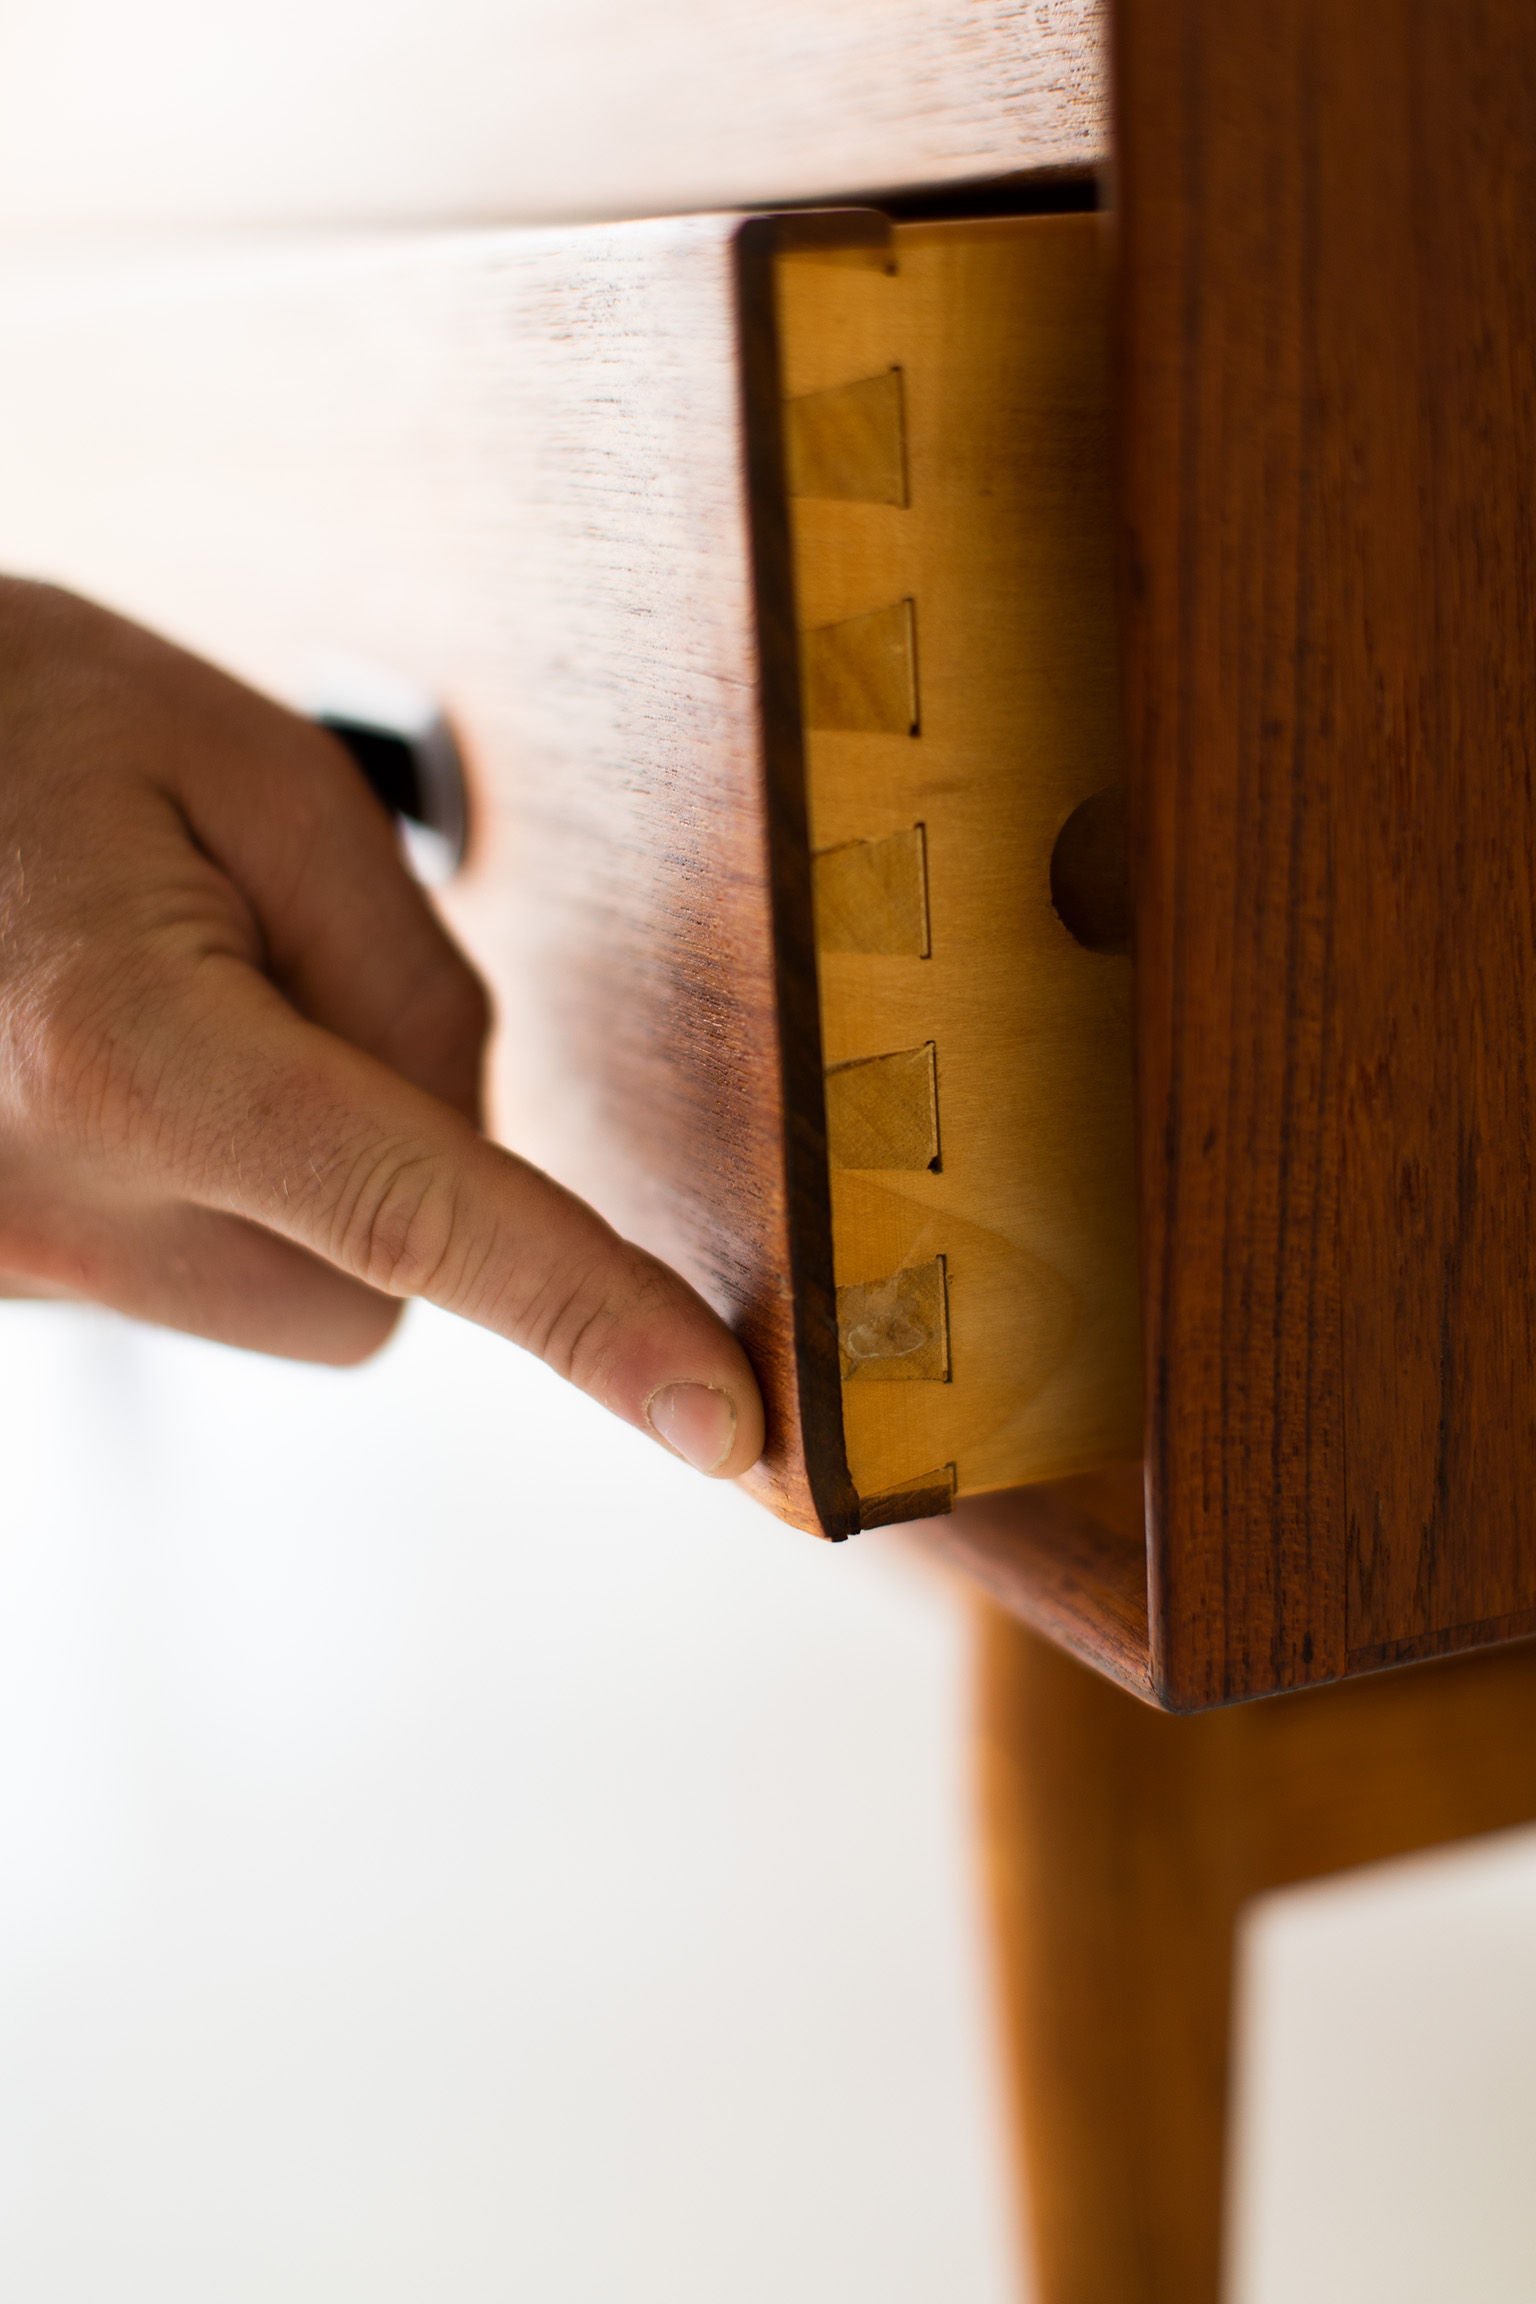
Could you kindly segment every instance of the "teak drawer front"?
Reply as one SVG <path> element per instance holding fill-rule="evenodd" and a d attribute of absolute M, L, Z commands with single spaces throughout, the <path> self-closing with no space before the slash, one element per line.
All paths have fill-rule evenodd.
<path fill-rule="evenodd" d="M 641 228 L 213 248 L 199 256 L 56 264 L 7 281 L 2 554 L 11 569 L 56 577 L 102 597 L 300 705 L 326 697 L 338 659 L 418 681 L 438 698 L 460 737 L 472 785 L 473 852 L 448 907 L 491 985 L 498 1013 L 493 1100 L 499 1130 L 695 1280 L 747 1337 L 777 1411 L 764 1489 L 776 1509 L 807 1509 L 796 1363 L 796 1250 L 781 1125 L 781 1047 L 736 312 L 735 223 L 707 218 Z"/>
<path fill-rule="evenodd" d="M 1140 1444 L 1129 1066 L 1129 961 L 1077 945 L 1051 907 L 1051 844 L 1077 804 L 1118 781 L 1100 223 L 1083 215 L 899 228 L 857 212 L 141 260 L 135 273 L 12 281 L 0 524 L 3 561 L 86 588 L 298 702 L 326 698 L 328 661 L 356 658 L 430 687 L 459 731 L 474 785 L 473 851 L 447 907 L 492 984 L 499 1012 L 494 1109 L 500 1131 L 689 1275 L 740 1328 L 764 1373 L 772 1425 L 759 1489 L 777 1512 L 830 1534 L 944 1507 L 951 1496 L 1136 1454 Z M 867 849 L 921 876 L 922 945 L 869 946 Z"/>

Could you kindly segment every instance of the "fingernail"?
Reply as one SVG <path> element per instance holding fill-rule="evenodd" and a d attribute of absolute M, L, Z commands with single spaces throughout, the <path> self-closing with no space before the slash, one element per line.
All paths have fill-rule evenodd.
<path fill-rule="evenodd" d="M 654 1432 L 671 1450 L 701 1472 L 714 1473 L 727 1461 L 735 1442 L 737 1423 L 735 1405 L 727 1393 L 710 1386 L 691 1381 L 662 1386 L 646 1403 L 646 1416 Z"/>

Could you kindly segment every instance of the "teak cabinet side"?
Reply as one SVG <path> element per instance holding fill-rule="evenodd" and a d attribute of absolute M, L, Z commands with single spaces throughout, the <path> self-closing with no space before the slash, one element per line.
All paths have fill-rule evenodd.
<path fill-rule="evenodd" d="M 1099 1662 L 1174 1709 L 1196 1709 L 1536 1633 L 1536 902 L 1536 139 L 1536 20 L 1514 0 L 1265 9 L 1206 0 L 1118 0 L 1114 21 L 1117 401 L 1137 975 L 1138 1122 L 1147 1393 L 1146 1487 L 1100 1480 L 965 1506 L 944 1537 L 1014 1607 Z M 1144 1648 L 1137 1536 L 1148 1549 Z"/>
<path fill-rule="evenodd" d="M 1128 704 L 1138 880 L 1138 1016 L 1154 1680 L 1166 1702 L 1194 1707 L 1536 1631 L 1536 798 L 1536 138 L 1536 18 L 1516 0 L 1259 8 L 1124 0 L 1117 13 L 1121 428 L 1128 548 Z"/>

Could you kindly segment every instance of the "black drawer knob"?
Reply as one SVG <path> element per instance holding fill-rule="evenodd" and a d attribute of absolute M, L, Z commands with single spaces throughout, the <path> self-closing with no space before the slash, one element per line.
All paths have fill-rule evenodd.
<path fill-rule="evenodd" d="M 467 843 L 467 807 L 462 760 L 453 730 L 431 700 L 392 702 L 382 707 L 348 697 L 346 704 L 322 704 L 312 716 L 345 746 L 379 799 L 395 815 L 411 867 L 426 884 L 440 885 L 452 876 L 462 861 Z"/>

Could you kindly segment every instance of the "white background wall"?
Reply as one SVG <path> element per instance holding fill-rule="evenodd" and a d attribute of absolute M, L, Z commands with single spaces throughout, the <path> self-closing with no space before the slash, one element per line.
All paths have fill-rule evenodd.
<path fill-rule="evenodd" d="M 1001 2136 L 973 1902 L 962 1623 L 949 1590 L 886 1539 L 824 1548 L 691 1475 L 494 1338 L 421 1312 L 374 1367 L 346 1376 L 268 1363 L 51 1306 L 0 1311 L 6 1507 L 0 1545 L 0 2294 L 15 2304 L 675 2304 L 1002 2304 L 1012 2293 Z"/>
<path fill-rule="evenodd" d="M 1536 2295 L 1536 1834 L 1523 1830 L 1429 1857 L 1377 1867 L 1257 1902 L 1247 1926 L 1246 2054 L 1239 2114 L 1241 2198 L 1233 2258 L 1238 2304 L 1529 2304 Z"/>
<path fill-rule="evenodd" d="M 6 1507 L 0 1537 L 0 2295 L 16 2304 L 423 2304 L 1006 2304 L 1018 2295 L 971 1841 L 963 1607 L 954 1590 L 887 1536 L 826 1549 L 694 1478 L 496 1340 L 422 1312 L 371 1369 L 343 1376 L 271 1364 L 57 1307 L 0 1308 Z M 1269 1899 L 1250 1928 L 1236 2304 L 1532 2304 L 1536 2267 L 1536 1835 Z"/>

